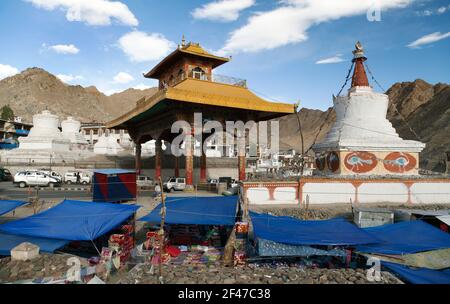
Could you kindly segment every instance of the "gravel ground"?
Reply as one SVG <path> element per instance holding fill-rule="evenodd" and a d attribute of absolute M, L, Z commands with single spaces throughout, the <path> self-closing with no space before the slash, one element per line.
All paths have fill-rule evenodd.
<path fill-rule="evenodd" d="M 296 206 L 250 206 L 250 210 L 262 213 L 270 213 L 279 216 L 289 216 L 301 219 L 314 220 L 323 220 L 338 217 L 342 217 L 351 219 L 353 217 L 352 212 L 352 207 L 348 204 L 332 204 L 324 206 L 311 205 L 307 211 L 303 208 Z M 383 208 L 391 210 L 402 209 L 413 209 L 433 211 L 446 209 L 450 209 L 450 204 L 410 205 L 377 204 L 367 204 L 357 207 L 372 208 Z"/>
<path fill-rule="evenodd" d="M 163 268 L 163 283 L 168 284 L 373 284 L 366 279 L 366 269 L 313 269 L 302 267 L 291 267 L 287 265 L 278 266 L 277 267 L 252 264 L 245 267 L 231 267 L 229 268 L 217 265 L 200 265 L 196 266 L 174 265 L 165 265 Z M 160 284 L 158 276 L 150 273 L 150 266 L 146 264 L 139 264 L 117 282 L 123 284 Z M 375 284 L 402 284 L 402 282 L 388 272 L 382 272 L 382 281 Z M 159 268 L 154 268 L 157 275 Z"/>
<path fill-rule="evenodd" d="M 64 278 L 67 272 L 71 266 L 67 266 L 68 259 L 75 256 L 65 254 L 41 254 L 37 259 L 30 261 L 22 262 L 24 261 L 12 261 L 10 257 L 6 258 L 0 259 L 0 283 L 9 283 L 24 280 L 40 279 L 52 277 L 52 278 L 59 279 Z M 79 258 L 82 266 L 86 266 L 87 262 L 85 259 Z"/>

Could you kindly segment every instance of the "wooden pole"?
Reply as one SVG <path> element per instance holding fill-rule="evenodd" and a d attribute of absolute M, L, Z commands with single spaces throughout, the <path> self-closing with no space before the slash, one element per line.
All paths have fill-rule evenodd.
<path fill-rule="evenodd" d="M 165 197 L 163 189 L 162 179 L 160 175 L 159 178 L 159 182 L 161 190 L 161 199 L 162 203 L 161 214 L 161 220 L 159 233 L 160 241 L 160 257 L 159 262 L 160 266 L 159 271 L 159 277 L 161 283 L 163 275 L 162 267 L 163 269 L 162 263 L 162 259 L 164 252 L 164 236 L 165 234 L 164 229 L 166 213 L 165 201 Z"/>

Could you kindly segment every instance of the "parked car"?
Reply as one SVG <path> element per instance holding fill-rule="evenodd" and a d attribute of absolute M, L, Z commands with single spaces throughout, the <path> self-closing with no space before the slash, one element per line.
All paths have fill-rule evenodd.
<path fill-rule="evenodd" d="M 40 169 L 37 171 L 43 172 L 43 173 L 48 175 L 57 179 L 62 183 L 63 179 L 63 177 L 58 173 L 49 169 Z"/>
<path fill-rule="evenodd" d="M 137 187 L 141 188 L 150 187 L 154 186 L 154 180 L 151 178 L 147 176 L 138 176 L 137 179 Z"/>
<path fill-rule="evenodd" d="M 28 186 L 38 186 L 51 187 L 51 188 L 62 185 L 60 180 L 45 173 L 40 171 L 23 171 L 17 173 L 14 177 L 14 184 L 18 185 L 20 188 L 24 188 Z"/>
<path fill-rule="evenodd" d="M 3 168 L 0 168 L 0 181 L 12 181 L 13 179 L 11 172 L 7 169 Z"/>
<path fill-rule="evenodd" d="M 233 179 L 232 179 L 230 187 L 233 188 L 238 188 L 239 186 L 239 184 L 237 180 Z"/>
<path fill-rule="evenodd" d="M 167 180 L 167 182 L 164 182 L 163 185 L 164 190 L 167 191 L 173 192 L 176 191 L 184 191 L 186 188 L 186 179 L 184 178 L 178 178 L 172 177 Z"/>
<path fill-rule="evenodd" d="M 217 180 L 219 179 L 208 179 L 207 183 L 210 184 L 217 185 L 219 181 Z"/>
<path fill-rule="evenodd" d="M 91 178 L 87 173 L 79 172 L 67 172 L 64 177 L 64 182 L 67 184 L 76 184 L 78 183 L 83 185 L 87 185 L 91 183 Z M 80 178 L 78 182 L 77 174 L 81 175 L 80 176 Z"/>

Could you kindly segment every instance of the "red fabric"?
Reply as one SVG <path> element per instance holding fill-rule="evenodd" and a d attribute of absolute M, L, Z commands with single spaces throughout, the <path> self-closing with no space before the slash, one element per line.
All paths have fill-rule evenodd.
<path fill-rule="evenodd" d="M 181 254 L 181 250 L 177 247 L 173 246 L 169 246 L 166 248 L 166 252 L 172 257 L 177 257 Z"/>

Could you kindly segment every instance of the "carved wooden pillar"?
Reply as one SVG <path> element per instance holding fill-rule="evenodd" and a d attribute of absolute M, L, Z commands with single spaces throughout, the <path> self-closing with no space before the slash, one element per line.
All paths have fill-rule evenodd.
<path fill-rule="evenodd" d="M 156 140 L 155 145 L 155 180 L 159 180 L 160 176 L 161 178 L 162 166 L 162 153 L 163 155 L 162 146 L 162 141 L 160 140 Z"/>
<path fill-rule="evenodd" d="M 200 169 L 200 182 L 205 183 L 207 182 L 207 160 L 206 153 L 205 153 L 202 148 L 201 164 Z"/>
<path fill-rule="evenodd" d="M 142 144 L 140 143 L 136 143 L 135 158 L 135 164 L 136 174 L 139 175 L 141 174 L 142 166 L 142 156 L 141 158 L 142 150 Z"/>
<path fill-rule="evenodd" d="M 238 158 L 239 177 L 240 182 L 241 181 L 245 181 L 246 179 L 246 159 L 245 155 L 239 155 Z"/>
<path fill-rule="evenodd" d="M 175 177 L 179 177 L 180 176 L 179 167 L 179 157 L 174 156 L 174 175 Z"/>
<path fill-rule="evenodd" d="M 194 185 L 193 177 L 194 163 L 194 158 L 195 140 L 193 136 L 194 135 L 190 136 L 187 136 L 185 145 L 186 147 L 186 169 L 185 167 L 186 175 L 186 183 L 188 190 L 192 190 Z"/>

